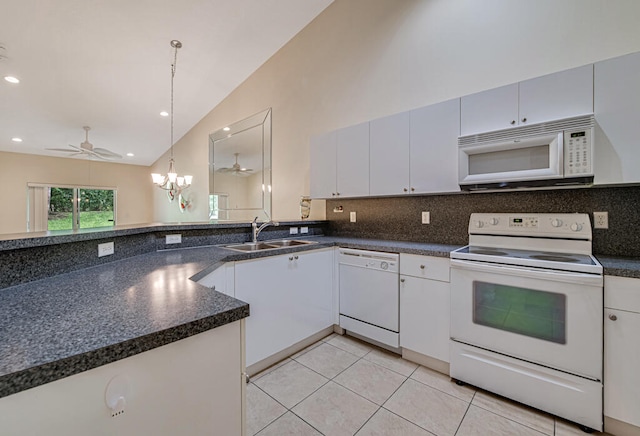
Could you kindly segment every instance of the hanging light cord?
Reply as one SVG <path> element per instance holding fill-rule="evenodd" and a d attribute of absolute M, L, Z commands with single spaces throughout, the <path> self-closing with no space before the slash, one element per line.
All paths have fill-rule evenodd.
<path fill-rule="evenodd" d="M 172 40 L 170 44 L 174 49 L 174 59 L 171 65 L 171 86 L 170 115 L 170 134 L 171 140 L 170 149 L 171 159 L 173 159 L 173 151 L 174 123 L 174 79 L 176 70 L 177 60 L 177 53 L 178 49 L 182 47 L 182 43 L 177 40 Z"/>

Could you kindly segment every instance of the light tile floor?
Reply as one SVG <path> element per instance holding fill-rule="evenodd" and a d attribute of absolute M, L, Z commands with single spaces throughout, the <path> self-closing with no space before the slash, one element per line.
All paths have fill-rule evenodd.
<path fill-rule="evenodd" d="M 354 338 L 333 334 L 253 377 L 247 388 L 247 434 L 263 436 L 334 435 L 382 436 L 392 435 L 485 436 L 489 435 L 578 436 L 586 435 L 576 425 L 539 411 L 468 386 L 457 386 L 449 377 L 413 363 Z"/>

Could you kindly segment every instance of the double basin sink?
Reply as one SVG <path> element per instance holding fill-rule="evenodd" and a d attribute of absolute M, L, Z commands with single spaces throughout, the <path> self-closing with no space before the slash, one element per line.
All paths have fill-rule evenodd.
<path fill-rule="evenodd" d="M 267 241 L 254 243 L 250 242 L 249 243 L 226 245 L 225 248 L 242 252 L 252 252 L 270 250 L 282 249 L 286 248 L 307 245 L 316 244 L 318 242 L 302 240 L 275 240 L 271 241 Z"/>

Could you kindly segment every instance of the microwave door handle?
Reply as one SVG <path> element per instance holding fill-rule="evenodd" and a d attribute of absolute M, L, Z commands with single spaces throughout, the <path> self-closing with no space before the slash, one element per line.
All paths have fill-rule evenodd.
<path fill-rule="evenodd" d="M 536 268 L 521 266 L 494 264 L 490 264 L 482 262 L 467 261 L 456 259 L 451 259 L 451 269 L 471 270 L 474 271 L 524 277 L 536 279 L 543 279 L 570 282 L 579 284 L 592 285 L 602 284 L 602 276 L 598 275 L 555 270 L 543 270 Z"/>

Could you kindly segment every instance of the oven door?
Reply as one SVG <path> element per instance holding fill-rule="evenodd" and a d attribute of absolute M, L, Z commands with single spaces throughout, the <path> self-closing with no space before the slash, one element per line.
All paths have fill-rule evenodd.
<path fill-rule="evenodd" d="M 451 259 L 451 339 L 595 380 L 602 380 L 603 306 L 603 278 L 599 275 L 579 273 Z"/>

